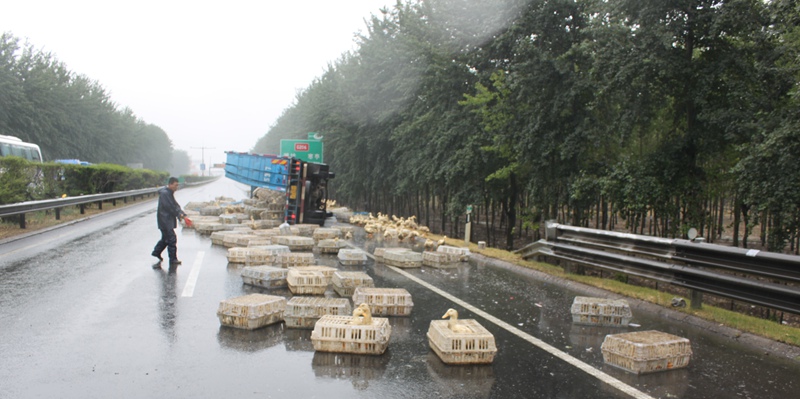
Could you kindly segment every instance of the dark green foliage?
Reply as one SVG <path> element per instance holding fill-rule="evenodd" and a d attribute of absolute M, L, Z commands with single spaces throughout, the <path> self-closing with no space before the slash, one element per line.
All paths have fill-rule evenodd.
<path fill-rule="evenodd" d="M 357 50 L 344 56 L 301 93 L 254 149 L 258 152 L 275 153 L 280 138 L 303 138 L 308 131 L 322 132 L 325 137 L 326 159 L 338 176 L 332 184 L 336 199 L 358 209 L 417 216 L 426 225 L 431 214 L 443 224 L 429 227 L 445 234 L 445 221 L 456 221 L 468 203 L 479 207 L 474 214 L 486 227 L 503 231 L 505 247 L 512 247 L 516 232 L 551 218 L 567 223 L 680 238 L 692 226 L 712 241 L 732 227 L 723 220 L 734 214 L 750 227 L 761 221 L 771 249 L 780 250 L 800 232 L 800 202 L 797 158 L 800 121 L 797 86 L 800 79 L 800 13 L 796 1 L 721 0 L 609 1 L 585 0 L 516 0 L 494 1 L 437 0 L 400 2 L 368 21 Z"/>
<path fill-rule="evenodd" d="M 117 164 L 142 163 L 146 169 L 165 170 L 171 168 L 172 144 L 166 133 L 161 128 L 146 123 L 134 115 L 130 109 L 119 109 L 111 100 L 106 90 L 97 82 L 71 71 L 51 54 L 35 50 L 31 45 L 20 46 L 19 39 L 9 33 L 3 33 L 0 37 L 0 134 L 15 136 L 40 146 L 45 160 L 68 159 L 78 159 L 95 163 L 113 163 Z"/>
<path fill-rule="evenodd" d="M 64 195 L 71 196 L 95 194 L 134 190 L 164 185 L 168 177 L 168 173 L 142 169 L 135 169 L 113 164 L 102 164 L 87 166 L 64 164 L 31 162 L 17 157 L 0 157 L 0 205 L 30 200 L 38 200 L 58 198 Z"/>

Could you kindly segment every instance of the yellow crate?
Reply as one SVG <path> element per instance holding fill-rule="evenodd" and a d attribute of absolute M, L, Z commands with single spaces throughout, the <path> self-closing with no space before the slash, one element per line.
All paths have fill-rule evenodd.
<path fill-rule="evenodd" d="M 330 278 L 325 276 L 321 271 L 311 270 L 297 270 L 297 268 L 289 268 L 287 276 L 287 281 L 289 289 L 294 295 L 323 295 L 327 289 L 330 282 Z"/>
<path fill-rule="evenodd" d="M 387 318 L 372 318 L 370 324 L 351 324 L 353 318 L 348 316 L 323 315 L 316 323 L 312 332 L 311 338 L 315 351 L 378 355 L 383 354 L 387 348 L 391 335 L 391 327 Z"/>
<path fill-rule="evenodd" d="M 628 325 L 633 314 L 627 301 L 623 299 L 612 299 L 576 296 L 571 307 L 571 311 L 573 323 L 580 324 L 604 326 L 623 327 Z"/>
<path fill-rule="evenodd" d="M 485 364 L 492 363 L 497 351 L 495 340 L 493 335 L 475 320 L 471 319 L 460 319 L 456 320 L 435 320 L 431 321 L 427 335 L 429 346 L 445 364 Z"/>
<path fill-rule="evenodd" d="M 218 308 L 217 314 L 221 324 L 227 326 L 250 330 L 259 328 L 282 321 L 286 303 L 286 299 L 282 297 L 262 294 L 250 294 L 221 301 Z"/>
<path fill-rule="evenodd" d="M 269 288 L 287 287 L 287 282 L 286 278 L 288 273 L 287 269 L 271 266 L 248 266 L 243 268 L 241 273 L 242 279 L 245 284 Z"/>
<path fill-rule="evenodd" d="M 356 287 L 374 287 L 374 281 L 367 273 L 361 272 L 336 271 L 333 275 L 332 280 L 332 284 L 335 292 L 341 296 L 346 297 L 352 297 Z"/>
<path fill-rule="evenodd" d="M 413 303 L 411 295 L 406 289 L 398 288 L 384 288 L 362 287 L 356 287 L 353 294 L 353 303 L 366 303 L 370 308 L 373 315 L 384 316 L 409 316 L 413 308 Z"/>
<path fill-rule="evenodd" d="M 655 330 L 607 335 L 601 347 L 605 363 L 636 374 L 648 373 L 686 367 L 692 355 L 691 344 L 688 339 Z"/>
<path fill-rule="evenodd" d="M 352 308 L 348 299 L 344 298 L 297 297 L 293 297 L 287 302 L 284 317 L 285 324 L 287 328 L 294 328 L 309 329 L 313 328 L 315 323 L 324 315 L 348 315 L 352 313 Z"/>

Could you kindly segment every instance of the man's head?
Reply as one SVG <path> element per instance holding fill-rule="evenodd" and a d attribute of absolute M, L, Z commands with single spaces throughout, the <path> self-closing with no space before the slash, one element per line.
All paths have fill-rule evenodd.
<path fill-rule="evenodd" d="M 179 184 L 179 183 L 178 179 L 174 177 L 170 177 L 168 181 L 168 188 L 174 192 L 177 191 Z"/>

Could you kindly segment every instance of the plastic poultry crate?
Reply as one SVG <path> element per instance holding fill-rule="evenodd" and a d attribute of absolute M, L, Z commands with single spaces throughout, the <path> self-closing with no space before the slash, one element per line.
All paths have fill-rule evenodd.
<path fill-rule="evenodd" d="M 407 252 L 412 251 L 408 248 L 396 247 L 378 247 L 374 249 L 373 254 L 376 262 L 384 263 L 384 257 L 387 252 Z"/>
<path fill-rule="evenodd" d="M 374 281 L 366 272 L 360 272 L 337 271 L 333 273 L 332 284 L 335 292 L 341 296 L 346 297 L 352 297 L 356 287 L 374 287 Z"/>
<path fill-rule="evenodd" d="M 685 338 L 654 330 L 607 335 L 601 346 L 605 363 L 636 374 L 648 373 L 680 368 L 688 366 L 692 353 L 690 341 Z"/>
<path fill-rule="evenodd" d="M 330 278 L 325 276 L 321 271 L 311 270 L 297 270 L 297 268 L 291 268 L 288 270 L 287 279 L 288 287 L 292 294 L 299 295 L 324 295 L 330 282 Z"/>
<path fill-rule="evenodd" d="M 320 240 L 327 239 L 342 238 L 341 230 L 332 228 L 317 227 L 319 228 L 313 229 L 312 237 L 318 244 Z"/>
<path fill-rule="evenodd" d="M 299 266 L 313 265 L 315 262 L 315 258 L 313 253 L 303 252 L 281 252 L 283 253 L 278 253 L 275 259 L 275 265 L 282 267 Z"/>
<path fill-rule="evenodd" d="M 291 251 L 312 251 L 315 244 L 314 240 L 310 237 L 292 236 L 281 236 L 280 235 L 272 237 L 273 244 L 284 245 L 288 246 Z"/>
<path fill-rule="evenodd" d="M 287 287 L 287 279 L 288 270 L 286 269 L 272 266 L 248 266 L 243 268 L 241 273 L 242 279 L 245 284 L 267 288 L 272 288 Z"/>
<path fill-rule="evenodd" d="M 338 253 L 337 257 L 339 261 L 342 265 L 361 265 L 366 264 L 367 258 L 366 253 L 359 249 L 341 249 Z"/>
<path fill-rule="evenodd" d="M 441 252 L 451 254 L 458 256 L 460 261 L 469 261 L 470 252 L 468 248 L 464 248 L 452 246 L 445 245 L 441 245 L 436 248 L 436 252 Z"/>
<path fill-rule="evenodd" d="M 432 267 L 441 268 L 452 267 L 457 264 L 461 260 L 459 255 L 443 252 L 427 251 L 422 252 L 422 259 L 423 265 Z"/>
<path fill-rule="evenodd" d="M 409 251 L 400 252 L 394 251 L 387 251 L 384 255 L 384 262 L 385 264 L 401 268 L 414 268 L 422 266 L 422 254 L 417 252 Z"/>
<path fill-rule="evenodd" d="M 322 239 L 317 243 L 317 247 L 320 251 L 322 253 L 337 254 L 341 249 L 346 248 L 346 244 L 343 240 L 333 239 Z"/>
<path fill-rule="evenodd" d="M 221 301 L 218 308 L 217 314 L 221 324 L 227 326 L 250 330 L 259 328 L 282 321 L 286 303 L 286 299 L 282 297 L 262 294 L 251 294 Z"/>
<path fill-rule="evenodd" d="M 485 364 L 492 363 L 497 352 L 497 349 L 494 336 L 474 319 L 459 319 L 457 320 L 432 320 L 427 333 L 428 342 L 430 347 L 445 364 Z"/>
<path fill-rule="evenodd" d="M 353 303 L 356 304 L 366 303 L 370 308 L 373 315 L 384 316 L 409 316 L 413 308 L 413 303 L 411 295 L 406 289 L 396 288 L 356 287 L 353 294 Z"/>
<path fill-rule="evenodd" d="M 391 335 L 391 327 L 387 318 L 372 318 L 370 324 L 351 324 L 353 317 L 345 316 L 323 315 L 316 323 L 311 335 L 311 340 L 316 351 L 377 355 L 383 354 L 387 348 Z"/>
<path fill-rule="evenodd" d="M 624 327 L 628 325 L 632 316 L 631 308 L 626 300 L 622 299 L 611 299 L 576 296 L 571 307 L 571 312 L 574 323 L 590 325 L 620 327 Z"/>
<path fill-rule="evenodd" d="M 285 324 L 287 328 L 312 329 L 317 321 L 324 315 L 351 315 L 352 309 L 349 299 L 343 298 L 298 297 L 291 298 L 287 303 L 284 318 Z"/>

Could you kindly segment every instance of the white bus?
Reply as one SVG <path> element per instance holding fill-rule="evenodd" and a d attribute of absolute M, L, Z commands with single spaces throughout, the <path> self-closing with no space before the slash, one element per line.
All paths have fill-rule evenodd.
<path fill-rule="evenodd" d="M 25 142 L 15 136 L 0 135 L 0 156 L 15 156 L 23 158 L 29 161 L 38 162 L 43 162 L 41 151 L 38 145 Z"/>

